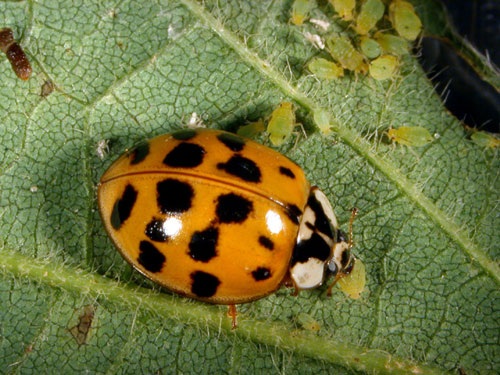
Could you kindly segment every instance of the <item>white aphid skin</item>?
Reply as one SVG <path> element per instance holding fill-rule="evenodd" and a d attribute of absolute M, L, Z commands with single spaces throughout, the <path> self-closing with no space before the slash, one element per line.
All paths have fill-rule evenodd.
<path fill-rule="evenodd" d="M 99 141 L 97 147 L 96 152 L 99 158 L 100 160 L 101 158 L 102 161 L 109 151 L 109 140 L 105 139 L 103 139 Z"/>
<path fill-rule="evenodd" d="M 304 31 L 304 35 L 307 41 L 308 41 L 316 48 L 321 49 L 321 50 L 325 48 L 325 46 L 324 42 L 320 36 L 316 34 L 312 34 L 306 31 L 305 33 Z"/>
<path fill-rule="evenodd" d="M 313 24 L 317 27 L 323 30 L 323 31 L 327 31 L 330 26 L 330 23 L 327 21 L 319 19 L 312 19 L 312 18 L 308 21 Z"/>
<path fill-rule="evenodd" d="M 189 122 L 186 124 L 184 125 L 188 128 L 192 129 L 201 128 L 205 128 L 206 126 L 203 122 L 203 120 L 200 115 L 199 117 L 196 112 L 193 112 L 191 115 Z"/>

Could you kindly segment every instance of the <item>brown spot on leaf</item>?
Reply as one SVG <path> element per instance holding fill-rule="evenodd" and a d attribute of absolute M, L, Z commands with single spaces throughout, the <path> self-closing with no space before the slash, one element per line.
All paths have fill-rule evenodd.
<path fill-rule="evenodd" d="M 87 339 L 94 317 L 96 306 L 94 305 L 85 305 L 81 314 L 79 318 L 78 324 L 71 328 L 69 328 L 69 331 L 79 346 L 80 346 L 86 343 Z"/>

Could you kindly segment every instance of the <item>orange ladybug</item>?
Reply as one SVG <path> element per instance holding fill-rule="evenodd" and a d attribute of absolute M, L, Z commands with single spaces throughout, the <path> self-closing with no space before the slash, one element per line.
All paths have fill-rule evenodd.
<path fill-rule="evenodd" d="M 340 231 L 332 208 L 325 195 L 316 187 L 311 188 L 301 168 L 282 154 L 251 140 L 224 131 L 200 129 L 187 129 L 154 138 L 139 145 L 116 160 L 102 176 L 98 188 L 98 203 L 103 223 L 111 239 L 122 255 L 134 268 L 153 281 L 181 295 L 211 303 L 228 305 L 236 329 L 236 305 L 256 300 L 275 292 L 286 280 L 291 280 L 297 291 L 320 286 L 328 272 L 337 278 L 350 272 L 355 261 Z"/>

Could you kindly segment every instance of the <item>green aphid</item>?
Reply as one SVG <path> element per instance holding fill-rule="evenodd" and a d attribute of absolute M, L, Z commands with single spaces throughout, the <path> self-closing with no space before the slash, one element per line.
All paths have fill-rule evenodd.
<path fill-rule="evenodd" d="M 374 28 L 379 20 L 383 17 L 385 10 L 385 6 L 381 0 L 366 0 L 363 4 L 356 20 L 356 24 L 355 29 L 358 34 L 363 35 L 367 34 L 370 30 Z"/>
<path fill-rule="evenodd" d="M 434 139 L 426 128 L 416 126 L 412 127 L 403 126 L 397 129 L 389 129 L 387 132 L 388 137 L 392 140 L 403 145 L 412 146 L 418 147 L 423 146 L 433 141 Z"/>
<path fill-rule="evenodd" d="M 403 38 L 395 35 L 379 32 L 374 35 L 374 38 L 380 45 L 385 52 L 390 53 L 397 56 L 401 56 L 405 55 L 409 53 L 409 43 Z"/>
<path fill-rule="evenodd" d="M 334 79 L 344 76 L 344 69 L 340 66 L 335 63 L 330 61 L 323 58 L 315 57 L 308 63 L 308 68 L 317 78 L 331 80 L 329 79 Z"/>
<path fill-rule="evenodd" d="M 361 38 L 360 47 L 360 48 L 362 52 L 366 57 L 370 59 L 374 59 L 378 57 L 381 53 L 382 49 L 379 43 L 373 39 L 366 36 L 365 36 Z"/>
<path fill-rule="evenodd" d="M 329 0 L 329 1 L 332 5 L 334 9 L 339 15 L 340 17 L 346 21 L 349 21 L 353 19 L 353 12 L 355 8 L 356 4 L 356 0 Z"/>
<path fill-rule="evenodd" d="M 269 137 L 273 145 L 278 146 L 284 143 L 289 137 L 292 133 L 296 125 L 295 118 L 295 114 L 291 103 L 287 102 L 283 102 L 272 112 L 267 128 L 267 132 L 269 133 Z"/>
<path fill-rule="evenodd" d="M 259 121 L 251 122 L 246 125 L 244 125 L 238 128 L 237 133 L 238 135 L 253 139 L 255 137 L 260 133 L 264 131 L 265 131 L 265 125 L 262 119 L 257 120 Z"/>
<path fill-rule="evenodd" d="M 326 39 L 326 44 L 330 53 L 332 57 L 340 63 L 343 68 L 356 72 L 367 72 L 367 67 L 363 55 L 355 49 L 351 42 L 349 38 L 336 35 L 332 35 Z"/>
<path fill-rule="evenodd" d="M 338 280 L 338 284 L 340 288 L 344 293 L 348 294 L 350 298 L 354 299 L 358 299 L 365 288 L 366 282 L 366 270 L 364 264 L 360 260 L 356 258 L 353 269 L 350 273 L 343 277 Z"/>
<path fill-rule="evenodd" d="M 475 132 L 471 135 L 471 139 L 475 144 L 480 146 L 484 148 L 489 148 L 491 149 L 500 147 L 500 139 L 499 139 L 488 133 L 483 131 L 479 131 Z"/>
<path fill-rule="evenodd" d="M 400 0 L 394 0 L 389 7 L 389 17 L 395 30 L 404 38 L 412 41 L 416 39 L 422 30 L 422 24 L 420 19 L 416 13 L 412 4 L 406 1 Z"/>
<path fill-rule="evenodd" d="M 329 112 L 325 110 L 321 109 L 315 109 L 313 112 L 313 117 L 314 121 L 322 133 L 323 134 L 325 135 L 331 132 L 330 125 L 331 127 L 331 121 Z"/>
<path fill-rule="evenodd" d="M 305 20 L 308 16 L 309 11 L 315 6 L 315 0 L 295 0 L 292 7 L 292 11 L 291 22 L 296 25 L 302 25 Z"/>
<path fill-rule="evenodd" d="M 369 72 L 372 78 L 379 80 L 384 80 L 392 77 L 397 70 L 398 65 L 398 61 L 397 57 L 390 55 L 386 55 L 379 57 L 371 62 L 369 68 Z"/>
<path fill-rule="evenodd" d="M 311 315 L 302 312 L 297 315 L 296 319 L 299 324 L 306 330 L 316 332 L 320 330 L 321 326 Z"/>

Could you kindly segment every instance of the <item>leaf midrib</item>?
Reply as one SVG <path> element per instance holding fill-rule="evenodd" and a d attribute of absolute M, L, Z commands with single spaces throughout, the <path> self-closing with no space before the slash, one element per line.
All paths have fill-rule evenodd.
<path fill-rule="evenodd" d="M 41 260 L 25 255 L 8 248 L 3 248 L 0 252 L 0 269 L 2 273 L 32 280 L 59 289 L 87 297 L 127 306 L 131 311 L 141 309 L 156 315 L 165 316 L 173 320 L 198 326 L 202 328 L 207 326 L 213 329 L 222 330 L 228 335 L 234 334 L 248 340 L 277 347 L 284 351 L 291 351 L 304 356 L 333 363 L 363 372 L 386 374 L 406 374 L 410 373 L 443 374 L 442 369 L 392 355 L 384 351 L 340 342 L 305 330 L 294 330 L 290 325 L 274 322 L 269 323 L 239 316 L 239 327 L 235 330 L 231 330 L 231 322 L 217 306 L 194 302 L 190 303 L 184 298 L 155 291 L 145 288 L 126 285 L 100 275 L 95 272 L 82 270 L 69 264 L 62 264 L 57 258 Z"/>
<path fill-rule="evenodd" d="M 384 157 L 372 151 L 372 145 L 365 140 L 362 135 L 340 123 L 336 118 L 332 116 L 333 121 L 331 128 L 352 150 L 362 157 L 377 170 L 388 178 L 414 205 L 418 207 L 454 242 L 466 253 L 471 260 L 477 264 L 500 285 L 500 265 L 490 259 L 484 250 L 469 237 L 464 230 L 422 193 L 416 184 L 409 179 L 391 162 Z M 252 66 L 262 75 L 271 81 L 287 96 L 292 98 L 309 112 L 320 110 L 331 111 L 310 98 L 293 85 L 277 70 L 273 68 L 271 64 L 261 59 L 258 54 L 248 49 L 234 33 L 226 28 L 201 5 L 192 0 L 180 0 L 184 5 L 200 20 L 208 26 L 215 33 L 246 62 Z"/>

